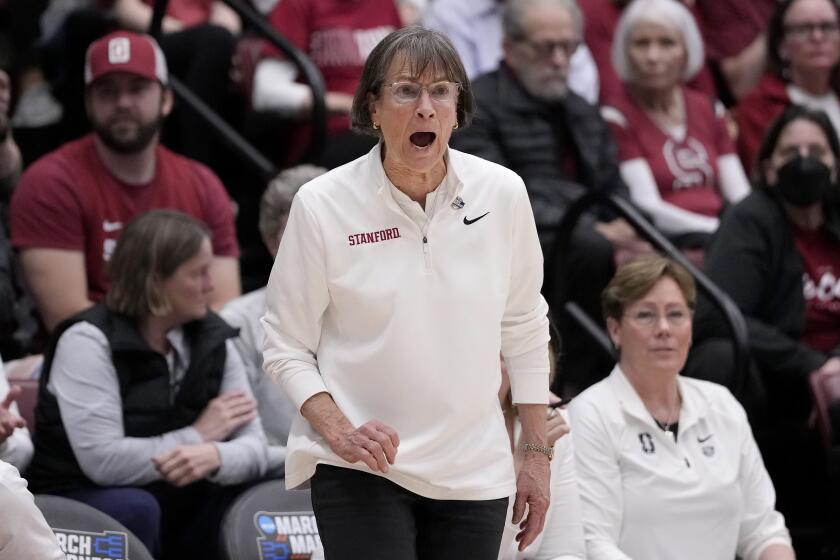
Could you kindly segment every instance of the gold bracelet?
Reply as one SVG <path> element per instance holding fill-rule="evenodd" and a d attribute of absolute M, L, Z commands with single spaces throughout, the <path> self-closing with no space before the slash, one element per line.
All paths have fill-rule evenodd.
<path fill-rule="evenodd" d="M 541 453 L 547 456 L 552 461 L 554 454 L 554 447 L 540 444 L 525 443 L 523 446 L 525 452 L 531 451 Z"/>

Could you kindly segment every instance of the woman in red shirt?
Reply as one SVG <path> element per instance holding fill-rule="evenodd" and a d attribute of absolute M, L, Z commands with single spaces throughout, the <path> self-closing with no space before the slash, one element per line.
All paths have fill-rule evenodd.
<path fill-rule="evenodd" d="M 602 111 L 618 144 L 622 176 L 635 203 L 649 214 L 657 227 L 685 247 L 703 246 L 707 236 L 718 228 L 718 216 L 725 201 L 733 204 L 748 194 L 749 188 L 746 176 L 736 155 L 721 108 L 709 97 L 683 85 L 703 67 L 704 55 L 702 40 L 693 16 L 682 4 L 673 0 L 636 0 L 623 13 L 617 27 L 612 53 L 614 66 L 622 81 L 622 89 Z"/>

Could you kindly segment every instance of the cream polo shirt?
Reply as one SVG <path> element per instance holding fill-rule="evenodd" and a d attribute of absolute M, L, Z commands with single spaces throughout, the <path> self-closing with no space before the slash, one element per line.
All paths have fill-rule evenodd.
<path fill-rule="evenodd" d="M 541 295 L 542 257 L 531 208 L 522 179 L 508 169 L 449 148 L 447 155 L 447 175 L 440 187 L 428 224 L 407 215 L 395 200 L 384 173 L 378 145 L 368 155 L 313 180 L 298 191 L 267 287 L 265 329 L 264 367 L 298 408 L 315 393 L 327 391 L 355 427 L 375 418 L 394 428 L 401 438 L 395 463 L 384 476 L 412 492 L 434 499 L 494 499 L 511 495 L 515 490 L 512 456 L 497 393 L 501 381 L 499 351 L 508 359 L 514 403 L 546 403 L 548 394 L 548 355 L 538 352 L 539 360 L 516 360 L 546 346 L 548 339 L 547 306 Z M 291 426 L 286 464 L 286 482 L 289 489 L 306 484 L 319 462 L 368 471 L 363 463 L 348 464 L 339 458 L 299 414 Z"/>
<path fill-rule="evenodd" d="M 27 489 L 27 483 L 19 474 L 16 468 L 6 462 L 0 461 L 0 560 L 65 560 L 65 555 L 61 550 L 54 534 L 34 502 L 33 496 Z"/>
<path fill-rule="evenodd" d="M 756 560 L 767 546 L 777 543 L 791 544 L 782 515 L 775 510 L 775 492 L 756 445 L 743 408 L 723 386 L 700 380 L 678 377 L 678 385 L 683 402 L 679 420 L 679 431 L 676 443 L 658 427 L 618 365 L 609 376 L 574 399 L 569 409 L 582 502 L 587 555 L 590 560 L 634 559 L 639 560 L 731 560 L 736 554 L 744 560 Z"/>

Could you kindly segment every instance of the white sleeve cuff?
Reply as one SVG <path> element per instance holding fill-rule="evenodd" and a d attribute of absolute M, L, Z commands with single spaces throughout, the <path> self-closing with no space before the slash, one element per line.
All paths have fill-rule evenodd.
<path fill-rule="evenodd" d="M 512 399 L 513 404 L 548 404 L 549 385 L 548 381 L 550 369 L 548 347 L 546 343 L 518 356 L 505 357 L 511 385 Z"/>
<path fill-rule="evenodd" d="M 257 110 L 269 110 L 291 115 L 300 114 L 311 97 L 311 91 L 309 86 L 295 82 L 298 72 L 294 64 L 288 61 L 273 59 L 264 59 L 258 63 L 254 77 L 252 100 L 253 107 Z"/>

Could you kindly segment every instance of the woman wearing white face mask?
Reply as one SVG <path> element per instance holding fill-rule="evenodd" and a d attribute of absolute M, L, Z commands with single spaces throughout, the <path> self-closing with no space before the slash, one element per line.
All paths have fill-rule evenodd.
<path fill-rule="evenodd" d="M 747 320 L 751 356 L 761 375 L 771 409 L 776 410 L 774 398 L 778 398 L 785 414 L 806 417 L 810 409 L 805 376 L 816 370 L 840 373 L 840 297 L 837 280 L 840 275 L 840 191 L 837 187 L 837 163 L 840 156 L 840 144 L 828 118 L 823 112 L 795 105 L 788 108 L 769 128 L 758 154 L 758 171 L 753 192 L 725 216 L 706 256 L 706 271 L 710 278 L 732 298 Z M 700 338 L 726 337 L 727 330 L 720 318 L 700 302 L 696 325 Z M 715 343 L 707 340 L 698 350 L 703 353 Z"/>

